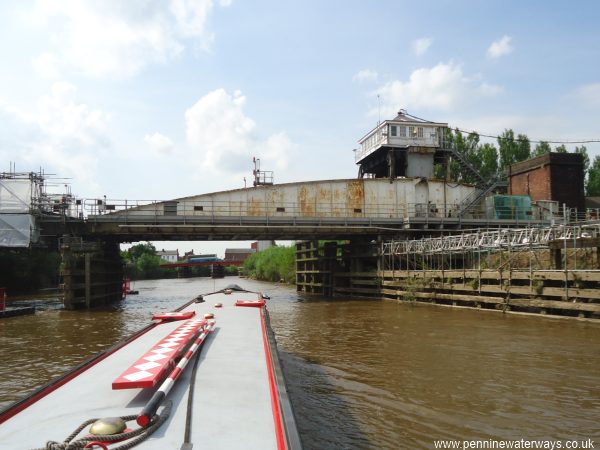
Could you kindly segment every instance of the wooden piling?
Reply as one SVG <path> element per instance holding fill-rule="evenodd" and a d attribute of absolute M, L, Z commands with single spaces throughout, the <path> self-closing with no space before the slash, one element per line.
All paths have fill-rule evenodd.
<path fill-rule="evenodd" d="M 61 269 L 61 275 L 63 279 L 64 305 L 66 309 L 92 308 L 98 306 L 109 304 L 122 298 L 123 267 L 119 252 L 119 245 L 115 242 L 83 242 L 81 238 L 63 237 L 60 244 L 60 249 L 62 258 Z"/>

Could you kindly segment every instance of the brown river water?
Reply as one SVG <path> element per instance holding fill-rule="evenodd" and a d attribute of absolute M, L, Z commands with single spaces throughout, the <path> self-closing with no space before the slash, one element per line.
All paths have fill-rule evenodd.
<path fill-rule="evenodd" d="M 147 324 L 152 312 L 173 310 L 200 293 L 212 292 L 234 282 L 246 288 L 270 294 L 269 308 L 301 437 L 306 449 L 431 449 L 437 440 L 527 440 L 592 441 L 600 449 L 600 323 L 503 314 L 483 311 L 396 303 L 392 301 L 329 299 L 302 296 L 293 287 L 231 278 L 216 280 L 200 278 L 135 282 L 134 288 L 141 292 L 106 310 L 69 312 L 59 309 L 59 305 L 41 301 L 35 315 L 0 320 L 0 408 L 5 406 Z"/>

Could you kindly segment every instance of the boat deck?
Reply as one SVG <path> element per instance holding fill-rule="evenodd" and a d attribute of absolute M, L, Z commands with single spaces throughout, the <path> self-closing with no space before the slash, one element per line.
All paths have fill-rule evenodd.
<path fill-rule="evenodd" d="M 196 318 L 203 318 L 205 313 L 215 313 L 216 327 L 206 338 L 200 351 L 191 410 L 191 442 L 195 448 L 208 446 L 212 449 L 228 449 L 241 448 L 267 450 L 281 448 L 281 419 L 272 397 L 274 389 L 262 308 L 234 306 L 237 300 L 257 300 L 257 293 L 235 292 L 229 294 L 219 293 L 206 295 L 204 303 L 192 303 L 181 311 L 196 311 Z M 86 419 L 139 414 L 157 388 L 112 390 L 111 383 L 154 345 L 182 324 L 183 320 L 158 324 L 10 418 L 0 425 L 0 449 L 18 450 L 43 447 L 48 440 L 61 442 Z M 136 449 L 180 449 L 184 443 L 193 361 L 192 359 L 165 399 L 173 404 L 171 412 L 165 423 Z M 127 427 L 138 428 L 136 422 L 129 422 Z M 221 309 L 214 306 L 217 302 L 222 304 Z"/>

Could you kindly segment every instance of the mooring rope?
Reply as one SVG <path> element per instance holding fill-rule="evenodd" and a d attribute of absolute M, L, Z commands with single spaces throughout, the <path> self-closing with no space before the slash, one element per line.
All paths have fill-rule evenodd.
<path fill-rule="evenodd" d="M 166 421 L 169 416 L 172 406 L 172 401 L 167 401 L 160 415 L 158 414 L 154 415 L 148 426 L 139 428 L 132 431 L 111 435 L 93 435 L 74 440 L 76 437 L 84 428 L 98 420 L 97 418 L 85 421 L 62 442 L 48 441 L 45 446 L 34 450 L 77 450 L 82 449 L 91 442 L 100 442 L 111 443 L 136 438 L 118 447 L 113 448 L 110 450 L 127 450 L 132 448 L 149 437 L 155 431 Z M 124 422 L 135 421 L 138 415 L 123 416 L 120 417 Z"/>

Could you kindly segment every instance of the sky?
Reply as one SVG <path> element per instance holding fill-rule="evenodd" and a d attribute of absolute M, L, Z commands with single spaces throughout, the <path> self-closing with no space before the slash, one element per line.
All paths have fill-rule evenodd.
<path fill-rule="evenodd" d="M 155 0 L 24 0 L 17 2 L 0 0 L 0 170 L 44 171 L 68 182 L 77 197 L 123 200 L 163 200 L 243 187 L 252 183 L 252 157 L 260 158 L 262 170 L 273 170 L 275 183 L 357 177 L 353 154 L 358 140 L 381 120 L 392 119 L 401 108 L 418 117 L 494 136 L 509 128 L 534 140 L 566 141 L 599 139 L 600 89 L 600 3 L 593 1 L 434 1 L 428 2 L 335 0 L 323 1 Z M 600 155 L 600 144 L 586 144 L 591 157 Z M 194 243 L 198 251 L 213 252 L 217 248 Z M 169 243 L 166 247 L 190 250 L 182 243 Z"/>

